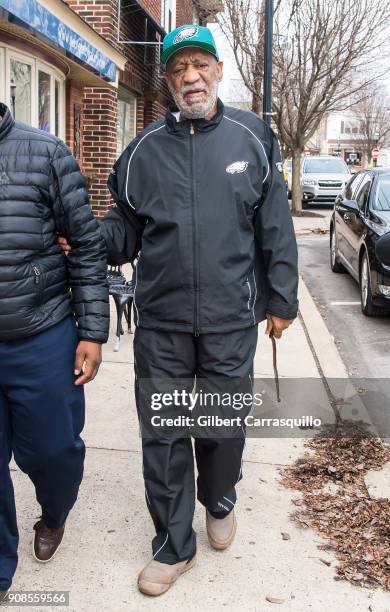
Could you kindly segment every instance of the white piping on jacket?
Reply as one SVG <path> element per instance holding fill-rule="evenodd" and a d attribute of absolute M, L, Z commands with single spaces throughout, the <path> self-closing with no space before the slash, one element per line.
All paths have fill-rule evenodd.
<path fill-rule="evenodd" d="M 244 453 L 246 448 L 246 434 L 242 424 L 241 422 L 241 428 L 243 433 L 244 439 L 244 444 L 242 454 L 241 456 L 240 469 L 237 481 L 235 487 L 239 481 L 241 476 L 242 476 L 242 469 Z M 252 379 L 251 374 L 248 374 L 252 389 L 253 391 L 253 383 Z M 253 409 L 253 405 L 252 403 L 252 407 L 251 412 Z"/>
<path fill-rule="evenodd" d="M 247 303 L 247 308 L 249 311 L 250 307 L 250 303 L 252 295 L 251 288 L 248 277 L 246 280 L 247 286 L 248 284 L 249 293 L 249 297 Z"/>
<path fill-rule="evenodd" d="M 254 311 L 257 297 L 257 285 L 256 283 L 255 272 L 253 268 L 253 275 L 255 290 L 255 294 L 252 307 L 252 312 L 254 324 L 256 324 L 255 309 Z"/>
<path fill-rule="evenodd" d="M 263 184 L 267 178 L 269 174 L 270 170 L 268 159 L 263 145 L 259 138 L 251 131 L 248 127 L 241 123 L 224 115 L 223 118 L 236 124 L 242 127 L 251 133 L 253 137 L 257 140 L 261 147 L 264 153 L 265 158 L 267 163 L 267 170 L 266 175 L 263 180 Z"/>
<path fill-rule="evenodd" d="M 133 157 L 137 149 L 146 137 L 155 132 L 165 127 L 165 122 L 163 125 L 159 127 L 152 130 L 143 136 L 137 144 L 131 154 L 128 162 L 127 171 L 125 190 L 126 196 L 128 203 L 133 210 L 135 210 L 135 208 L 131 203 L 128 196 L 128 182 L 130 165 Z"/>
<path fill-rule="evenodd" d="M 139 314 L 135 299 L 137 285 L 138 279 L 138 271 L 137 273 L 138 261 L 135 267 L 135 281 L 133 297 L 133 305 L 135 309 L 137 316 L 137 320 L 136 324 L 138 327 L 139 321 Z"/>
<path fill-rule="evenodd" d="M 163 544 L 153 556 L 153 560 L 157 555 L 160 552 L 167 542 L 168 538 L 168 532 L 165 540 Z"/>

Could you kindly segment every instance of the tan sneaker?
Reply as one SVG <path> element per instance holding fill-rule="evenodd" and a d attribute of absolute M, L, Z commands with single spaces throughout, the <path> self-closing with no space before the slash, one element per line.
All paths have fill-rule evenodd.
<path fill-rule="evenodd" d="M 224 550 L 231 544 L 234 539 L 236 533 L 237 525 L 234 509 L 224 518 L 220 519 L 214 518 L 206 509 L 206 523 L 208 538 L 212 547 L 217 550 Z"/>
<path fill-rule="evenodd" d="M 195 556 L 189 561 L 184 561 L 171 565 L 153 560 L 149 562 L 147 566 L 141 571 L 138 577 L 138 589 L 144 594 L 152 596 L 158 596 L 166 592 L 172 586 L 179 576 L 189 570 L 195 565 L 196 558 Z"/>

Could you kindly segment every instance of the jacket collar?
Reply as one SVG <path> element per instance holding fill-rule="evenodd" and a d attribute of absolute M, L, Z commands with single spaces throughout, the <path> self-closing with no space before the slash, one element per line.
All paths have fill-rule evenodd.
<path fill-rule="evenodd" d="M 187 119 L 178 122 L 173 113 L 179 110 L 176 106 L 169 107 L 166 114 L 166 124 L 168 132 L 179 134 L 189 134 L 190 126 L 192 124 L 195 130 L 199 132 L 207 132 L 216 128 L 219 124 L 223 117 L 224 111 L 224 106 L 221 100 L 218 97 L 217 104 L 217 113 L 209 120 L 203 119 Z"/>
<path fill-rule="evenodd" d="M 0 102 L 0 115 L 1 119 L 0 124 L 0 140 L 6 136 L 13 126 L 15 122 L 8 107 L 4 104 Z"/>

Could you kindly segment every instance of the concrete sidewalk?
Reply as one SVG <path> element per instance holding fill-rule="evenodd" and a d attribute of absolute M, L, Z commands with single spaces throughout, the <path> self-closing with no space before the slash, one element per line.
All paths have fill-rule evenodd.
<path fill-rule="evenodd" d="M 314 233 L 325 233 L 329 232 L 330 219 L 333 211 L 331 208 L 316 210 L 313 208 L 309 211 L 309 214 L 313 213 L 317 216 L 304 217 L 293 217 L 294 226 L 297 236 L 301 236 L 310 235 Z"/>
<path fill-rule="evenodd" d="M 316 548 L 321 538 L 309 530 L 299 530 L 287 517 L 294 508 L 291 499 L 299 495 L 280 486 L 278 468 L 291 462 L 303 453 L 302 439 L 248 439 L 243 468 L 244 477 L 238 486 L 238 530 L 235 542 L 227 551 L 219 553 L 210 549 L 205 530 L 204 509 L 197 503 L 194 526 L 198 536 L 198 562 L 195 568 L 183 576 L 167 594 L 157 599 L 144 598 L 136 589 L 136 576 L 150 558 L 153 527 L 145 506 L 140 444 L 134 399 L 132 335 L 125 335 L 119 353 L 113 353 L 113 333 L 104 351 L 104 361 L 96 381 L 87 387 L 87 421 L 84 436 L 88 448 L 85 475 L 78 503 L 69 517 L 64 546 L 49 565 L 39 565 L 31 557 L 32 526 L 39 513 L 30 481 L 16 469 L 13 473 L 21 538 L 19 567 L 12 590 L 70 590 L 70 610 L 77 612 L 99 611 L 116 612 L 147 610 L 229 610 L 261 611 L 274 609 L 276 605 L 265 600 L 267 596 L 283 599 L 280 609 L 297 612 L 338 610 L 351 611 L 372 609 L 376 612 L 390 611 L 389 596 L 379 591 L 367 591 L 333 579 L 334 569 L 323 564 L 318 558 L 328 555 Z M 319 377 L 319 372 L 305 333 L 315 340 L 316 329 L 321 329 L 321 342 L 314 342 L 317 362 L 331 369 L 332 375 L 345 376 L 345 370 L 332 340 L 306 288 L 301 284 L 301 311 L 307 318 L 306 332 L 299 318 L 278 343 L 280 376 Z M 254 374 L 258 377 L 272 377 L 271 344 L 261 325 Z M 283 540 L 280 532 L 289 532 L 290 540 Z M 333 567 L 334 558 L 328 554 Z"/>

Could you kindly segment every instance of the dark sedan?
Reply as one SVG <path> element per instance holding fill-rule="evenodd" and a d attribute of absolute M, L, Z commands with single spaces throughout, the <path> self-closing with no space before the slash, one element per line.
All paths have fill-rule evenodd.
<path fill-rule="evenodd" d="M 384 235 L 390 232 L 390 167 L 364 170 L 354 175 L 347 184 L 344 191 L 336 199 L 330 225 L 330 239 L 331 269 L 337 273 L 347 271 L 356 279 L 360 287 L 361 305 L 363 313 L 367 316 L 373 316 L 390 312 L 390 269 L 389 260 L 381 256 L 381 249 L 376 249 L 377 241 Z"/>

